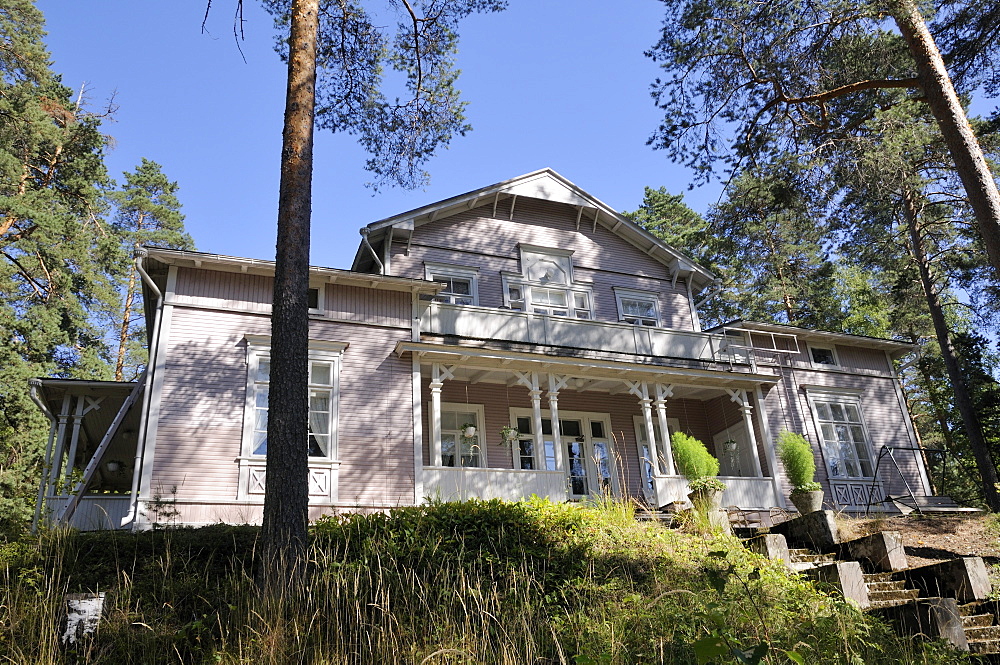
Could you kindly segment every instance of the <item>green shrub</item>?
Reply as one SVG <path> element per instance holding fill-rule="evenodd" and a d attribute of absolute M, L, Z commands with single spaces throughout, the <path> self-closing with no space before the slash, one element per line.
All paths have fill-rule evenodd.
<path fill-rule="evenodd" d="M 820 485 L 814 481 L 815 465 L 812 448 L 806 438 L 800 434 L 784 430 L 779 433 L 777 444 L 777 452 L 795 492 L 807 492 L 821 489 Z"/>
<path fill-rule="evenodd" d="M 719 462 L 707 449 L 701 441 L 681 432 L 675 432 L 671 437 L 671 444 L 675 463 L 681 474 L 685 476 L 690 484 L 695 483 L 718 476 L 720 468 Z"/>

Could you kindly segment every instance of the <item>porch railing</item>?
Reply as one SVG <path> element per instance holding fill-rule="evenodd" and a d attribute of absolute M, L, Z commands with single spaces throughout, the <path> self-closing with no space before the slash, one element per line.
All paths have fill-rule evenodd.
<path fill-rule="evenodd" d="M 85 531 L 122 529 L 121 522 L 128 513 L 131 499 L 129 495 L 85 495 L 81 496 L 81 500 L 70 518 L 68 526 Z M 50 515 L 58 515 L 69 500 L 69 496 L 47 496 L 46 503 Z"/>
<path fill-rule="evenodd" d="M 726 486 L 722 499 L 722 506 L 737 506 L 744 509 L 763 510 L 782 505 L 775 493 L 772 477 L 745 477 L 723 476 L 719 478 Z M 654 479 L 658 504 L 662 506 L 675 501 L 687 501 L 688 489 L 686 479 L 681 476 L 656 475 Z"/>
<path fill-rule="evenodd" d="M 752 355 L 720 335 L 636 325 L 570 318 L 483 307 L 431 302 L 421 319 L 421 332 L 485 339 L 492 339 L 545 345 L 609 351 L 637 355 L 649 355 L 705 361 L 720 361 L 752 368 Z"/>
<path fill-rule="evenodd" d="M 464 500 L 471 498 L 490 499 L 496 498 L 514 501 L 532 496 L 547 497 L 553 501 L 562 501 L 566 499 L 565 473 L 561 471 L 544 471 L 464 467 L 425 467 L 423 469 L 423 490 L 425 497 L 449 501 Z"/>

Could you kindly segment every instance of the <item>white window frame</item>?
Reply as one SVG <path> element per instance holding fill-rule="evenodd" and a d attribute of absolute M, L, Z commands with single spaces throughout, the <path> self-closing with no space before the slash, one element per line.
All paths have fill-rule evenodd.
<path fill-rule="evenodd" d="M 321 387 L 330 391 L 329 435 L 328 454 L 322 457 L 308 457 L 309 473 L 309 501 L 320 503 L 335 501 L 337 497 L 337 472 L 340 466 L 338 433 L 339 415 L 340 373 L 343 353 L 348 347 L 348 343 L 319 340 L 309 340 L 309 361 L 330 363 L 331 371 L 330 383 Z M 254 437 L 256 418 L 257 376 L 260 360 L 270 359 L 271 340 L 270 336 L 246 335 L 246 351 L 247 379 L 240 458 L 236 459 L 239 464 L 239 482 L 236 499 L 245 500 L 263 500 L 266 455 L 254 454 Z"/>
<path fill-rule="evenodd" d="M 615 294 L 619 318 L 619 322 L 626 322 L 627 316 L 624 311 L 623 299 L 649 302 L 653 304 L 654 318 L 654 323 L 651 327 L 662 327 L 662 318 L 660 314 L 659 302 L 659 298 L 656 292 L 647 291 L 617 287 L 613 287 Z M 640 321 L 637 325 L 648 325 Z"/>
<path fill-rule="evenodd" d="M 488 468 L 487 449 L 485 442 L 485 419 L 484 406 L 480 404 L 466 403 L 443 402 L 440 411 L 442 418 L 441 426 L 442 450 L 442 459 L 436 460 L 438 466 L 445 468 L 464 468 L 481 469 Z M 460 447 L 463 443 L 461 430 L 445 430 L 444 425 L 444 413 L 452 413 L 467 412 L 473 412 L 476 416 L 476 433 L 474 437 L 476 441 L 473 445 L 479 448 L 479 466 L 467 466 L 460 463 L 462 456 Z M 444 466 L 443 461 L 445 434 L 456 434 L 456 446 L 460 448 L 456 452 L 455 458 L 456 464 L 452 466 Z"/>
<path fill-rule="evenodd" d="M 826 476 L 831 481 L 872 481 L 873 475 L 833 475 L 831 464 L 830 449 L 824 436 L 822 426 L 824 422 L 839 422 L 837 421 L 825 421 L 820 418 L 818 403 L 834 403 L 845 407 L 852 406 L 857 410 L 860 423 L 852 423 L 845 421 L 849 425 L 859 425 L 865 440 L 861 443 L 867 455 L 867 461 L 872 474 L 874 474 L 875 456 L 874 446 L 862 405 L 863 391 L 846 389 L 832 389 L 825 387 L 814 387 L 804 386 L 811 416 L 826 468 Z M 855 460 L 860 474 L 863 466 L 857 442 L 852 441 Z"/>
<path fill-rule="evenodd" d="M 841 367 L 835 345 L 827 345 L 807 343 L 807 349 L 810 365 L 815 368 L 839 368 Z M 813 353 L 813 349 L 828 351 L 832 354 L 833 363 L 822 363 L 815 360 Z"/>
<path fill-rule="evenodd" d="M 581 320 L 593 320 L 595 311 L 593 290 L 592 286 L 575 281 L 572 257 L 574 251 L 523 244 L 519 244 L 521 273 L 501 272 L 504 304 L 506 308 L 544 316 L 561 316 Z M 549 311 L 535 311 L 536 307 L 532 301 L 532 289 L 547 289 L 564 293 L 566 302 L 565 310 L 566 314 L 554 314 Z M 531 265 L 545 257 L 558 264 L 567 276 L 566 282 L 532 280 L 528 277 Z M 587 301 L 587 308 L 577 307 L 576 296 L 583 295 Z M 522 298 L 512 300 L 510 292 L 511 287 L 520 289 Z M 541 305 L 537 308 L 550 310 L 557 309 L 547 305 Z"/>
<path fill-rule="evenodd" d="M 617 450 L 617 443 L 613 434 L 611 417 L 610 413 L 558 410 L 559 420 L 580 420 L 585 439 L 592 447 L 595 439 L 591 433 L 591 422 L 598 421 L 602 423 L 605 436 L 597 440 L 606 443 L 608 456 L 607 460 L 612 490 L 616 496 L 620 496 L 622 490 L 619 476 L 621 463 Z M 554 449 L 550 454 L 545 447 L 546 439 L 552 442 L 554 448 L 557 444 L 551 438 L 551 434 L 542 434 L 543 444 L 540 450 L 535 450 L 535 468 L 530 471 L 543 472 L 561 471 L 569 484 L 569 468 L 561 469 L 549 468 L 548 459 L 554 462 L 559 458 Z M 532 428 L 534 427 L 533 412 L 531 408 L 514 407 L 509 409 L 511 426 L 517 427 L 517 418 L 528 418 Z M 514 442 L 511 448 L 513 466 L 514 470 L 521 470 L 519 442 Z M 586 462 L 588 483 L 592 476 L 599 479 L 600 474 L 597 470 L 595 460 L 588 456 Z M 550 409 L 541 409 L 542 420 L 551 420 Z M 531 439 L 534 443 L 535 433 L 521 434 L 519 439 Z M 563 450 L 563 454 L 568 465 L 567 451 Z M 572 494 L 567 487 L 568 496 L 577 496 Z M 561 431 L 560 436 L 568 436 Z"/>
<path fill-rule="evenodd" d="M 317 307 L 315 308 L 310 307 L 308 311 L 311 314 L 326 314 L 325 299 L 325 292 L 326 282 L 318 282 L 316 283 L 310 283 L 309 290 L 317 290 Z"/>
<path fill-rule="evenodd" d="M 479 273 L 478 268 L 472 267 L 433 263 L 425 263 L 425 278 L 429 281 L 437 281 L 436 276 L 463 279 L 467 279 L 470 283 L 470 294 L 473 301 L 471 304 L 475 306 L 479 306 Z M 449 299 L 447 304 L 456 304 L 450 299 L 454 296 L 446 295 Z M 437 299 L 443 296 L 439 295 L 432 297 L 439 302 L 444 302 Z"/>

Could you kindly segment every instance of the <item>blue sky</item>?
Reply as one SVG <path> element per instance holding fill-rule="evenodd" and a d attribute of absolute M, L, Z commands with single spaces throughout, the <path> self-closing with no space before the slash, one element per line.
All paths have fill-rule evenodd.
<path fill-rule="evenodd" d="M 461 32 L 459 83 L 474 130 L 430 162 L 431 185 L 420 191 L 386 190 L 374 196 L 365 186 L 364 155 L 350 136 L 319 132 L 315 152 L 312 263 L 348 268 L 360 239 L 358 229 L 371 221 L 544 167 L 551 167 L 619 211 L 637 208 L 646 185 L 685 193 L 685 201 L 702 213 L 719 195 L 718 185 L 685 192 L 693 175 L 644 144 L 659 119 L 647 90 L 658 70 L 641 52 L 656 41 L 662 5 L 653 0 L 555 2 L 515 0 L 507 12 L 469 18 Z M 104 129 L 114 140 L 106 162 L 116 179 L 145 157 L 161 163 L 169 177 L 178 181 L 188 228 L 200 251 L 273 259 L 285 69 L 274 52 L 272 20 L 251 0 L 246 1 L 244 61 L 231 34 L 235 0 L 214 0 L 206 35 L 200 31 L 206 0 L 102 0 L 98 2 L 39 0 L 38 5 L 45 14 L 54 69 L 75 90 L 85 83 L 85 98 L 97 110 L 113 96 L 118 111 Z"/>

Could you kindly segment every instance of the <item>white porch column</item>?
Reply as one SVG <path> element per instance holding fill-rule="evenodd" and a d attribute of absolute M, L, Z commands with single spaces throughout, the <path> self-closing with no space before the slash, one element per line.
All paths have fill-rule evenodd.
<path fill-rule="evenodd" d="M 660 430 L 663 441 L 662 442 L 664 468 L 663 470 L 666 475 L 676 475 L 672 453 L 672 449 L 667 420 L 666 400 L 673 395 L 672 389 L 672 385 L 655 384 L 656 398 L 653 403 L 655 407 Z"/>
<path fill-rule="evenodd" d="M 537 470 L 547 470 L 544 448 L 544 436 L 542 432 L 541 391 L 538 373 L 530 373 L 513 370 L 518 384 L 525 386 L 528 390 L 532 406 L 532 430 L 534 442 L 534 456 Z"/>
<path fill-rule="evenodd" d="M 58 418 L 58 427 L 56 439 L 56 444 L 49 470 L 49 477 L 47 495 L 54 495 L 56 487 L 62 468 L 62 459 L 65 440 L 66 429 L 70 415 L 71 402 L 72 398 L 69 394 L 65 394 Z"/>
<path fill-rule="evenodd" d="M 431 393 L 431 411 L 429 415 L 429 423 L 430 439 L 429 446 L 431 466 L 442 466 L 441 415 L 441 391 L 445 380 L 454 378 L 453 372 L 448 368 L 435 362 L 432 366 L 432 374 L 429 386 Z"/>
<path fill-rule="evenodd" d="M 629 393 L 638 397 L 643 421 L 646 432 L 647 443 L 653 475 L 659 475 L 661 471 L 654 427 L 653 423 L 650 393 L 646 382 L 634 382 L 625 380 Z"/>
<path fill-rule="evenodd" d="M 777 470 L 778 468 L 774 445 L 764 403 L 764 397 L 760 386 L 755 387 L 755 395 L 757 407 L 757 415 L 763 436 L 763 445 L 769 466 L 776 505 L 782 507 L 786 507 L 786 501 L 783 495 Z"/>
<path fill-rule="evenodd" d="M 553 374 L 548 375 L 549 390 L 548 395 L 555 460 L 556 470 L 563 470 L 567 468 L 565 457 L 565 452 L 562 446 L 559 420 L 558 405 L 558 391 L 562 388 L 566 386 L 568 381 L 567 377 L 560 377 Z"/>
<path fill-rule="evenodd" d="M 756 438 L 754 432 L 752 417 L 753 409 L 749 402 L 748 394 L 745 389 L 735 390 L 726 389 L 730 396 L 732 401 L 739 405 L 743 416 L 744 426 L 746 430 L 754 465 L 754 477 L 763 477 L 762 469 L 757 448 Z"/>

